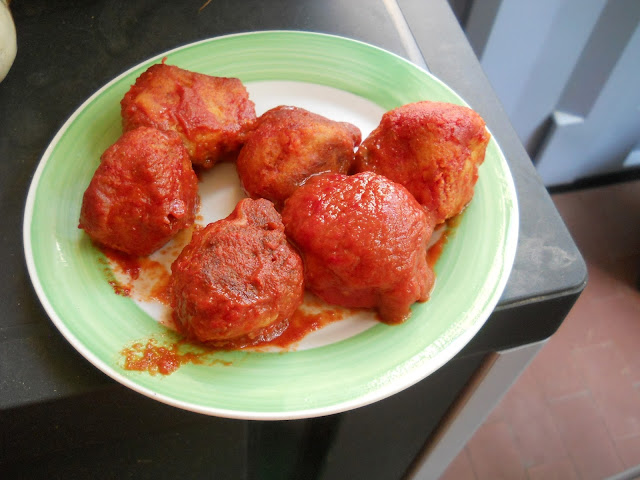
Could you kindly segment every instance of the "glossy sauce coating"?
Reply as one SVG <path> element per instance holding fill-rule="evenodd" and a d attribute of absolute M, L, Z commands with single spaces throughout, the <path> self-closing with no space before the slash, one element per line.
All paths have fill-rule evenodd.
<path fill-rule="evenodd" d="M 83 196 L 79 225 L 92 239 L 100 244 L 129 254 L 142 256 L 150 254 L 168 242 L 177 232 L 193 223 L 198 205 L 198 188 L 197 179 L 187 153 L 177 134 L 146 127 L 141 127 L 126 133 L 105 151 L 88 187 Z"/>
<path fill-rule="evenodd" d="M 222 347 L 229 342 L 236 347 L 266 340 L 280 334 L 286 327 L 286 322 L 302 301 L 304 292 L 302 262 L 298 254 L 287 241 L 280 216 L 270 201 L 264 200 L 242 199 L 227 218 L 210 224 L 194 234 L 191 240 L 172 265 L 171 283 L 173 316 L 177 327 L 188 339 Z"/>
<path fill-rule="evenodd" d="M 360 130 L 354 125 L 344 122 L 337 122 L 298 107 L 279 106 L 264 113 L 257 121 L 255 127 L 248 136 L 237 160 L 238 173 L 244 188 L 248 194 L 254 198 L 265 198 L 271 200 L 279 208 L 300 184 L 311 175 L 326 172 L 347 173 L 354 160 L 354 149 L 359 145 L 361 138 Z"/>
<path fill-rule="evenodd" d="M 490 138 L 482 118 L 474 111 L 469 108 L 448 103 L 424 101 L 401 106 L 384 114 L 378 127 L 363 141 L 356 154 L 355 171 L 373 171 L 405 186 L 432 215 L 438 224 L 460 213 L 472 199 L 478 176 L 478 167 L 484 160 L 486 148 Z"/>
<path fill-rule="evenodd" d="M 219 160 L 234 159 L 242 145 L 246 128 L 255 120 L 255 107 L 241 81 L 236 78 L 215 77 L 182 69 L 178 67 L 163 63 L 153 65 L 139 77 L 121 101 L 121 111 L 124 131 L 143 125 L 177 132 L 181 137 L 194 164 L 209 169 Z"/>
<path fill-rule="evenodd" d="M 329 303 L 349 307 L 376 308 L 382 321 L 392 324 L 404 321 L 410 313 L 410 307 L 415 301 L 427 301 L 435 276 L 426 261 L 427 244 L 434 226 L 422 208 L 405 188 L 380 175 L 365 172 L 352 176 L 337 174 L 325 174 L 312 177 L 292 194 L 285 204 L 282 215 L 287 234 L 301 252 L 305 266 L 305 281 L 308 289 Z"/>

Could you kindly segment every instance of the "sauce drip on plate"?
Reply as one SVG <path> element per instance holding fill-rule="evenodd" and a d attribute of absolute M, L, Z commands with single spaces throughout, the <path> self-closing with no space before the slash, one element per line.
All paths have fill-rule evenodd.
<path fill-rule="evenodd" d="M 303 305 L 297 309 L 280 335 L 268 341 L 258 341 L 249 345 L 245 342 L 227 344 L 223 347 L 214 347 L 201 344 L 190 343 L 184 340 L 161 341 L 151 338 L 137 342 L 121 351 L 124 369 L 130 371 L 146 372 L 152 375 L 169 375 L 185 364 L 229 365 L 232 363 L 215 358 L 216 353 L 232 350 L 267 350 L 272 347 L 283 350 L 294 350 L 297 344 L 309 334 L 341 319 L 358 310 L 329 306 L 312 296 L 307 296 Z M 121 253 L 111 249 L 100 247 L 107 260 L 105 270 L 109 283 L 116 294 L 146 301 L 156 301 L 166 306 L 169 306 L 169 286 L 170 272 L 165 263 L 143 257 L 136 257 Z M 437 232 L 437 236 L 428 248 L 427 255 L 428 264 L 433 267 L 439 258 L 449 238 L 454 232 L 458 222 L 457 217 L 448 221 L 446 227 Z M 184 243 L 184 239 L 176 246 L 166 248 L 165 255 L 176 257 Z M 162 321 L 168 328 L 175 330 L 170 322 Z M 117 280 L 114 274 L 115 270 L 119 274 Z"/>

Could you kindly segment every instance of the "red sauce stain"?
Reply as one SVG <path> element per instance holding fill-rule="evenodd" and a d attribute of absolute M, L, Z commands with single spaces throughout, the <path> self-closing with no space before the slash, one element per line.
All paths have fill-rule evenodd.
<path fill-rule="evenodd" d="M 147 372 L 152 375 L 169 375 L 185 364 L 219 364 L 228 365 L 232 363 L 206 357 L 221 351 L 275 347 L 283 349 L 292 349 L 310 333 L 342 319 L 359 310 L 328 306 L 315 296 L 307 295 L 304 303 L 286 323 L 270 326 L 253 339 L 244 338 L 240 340 L 219 345 L 208 345 L 181 340 L 165 345 L 158 345 L 154 339 L 139 342 L 122 350 L 125 370 Z M 133 257 L 101 246 L 102 251 L 111 263 L 111 268 L 117 268 L 119 273 L 127 275 L 130 282 L 125 284 L 113 279 L 113 273 L 109 271 L 109 282 L 116 294 L 124 296 L 134 296 L 144 301 L 155 300 L 167 306 L 170 306 L 170 272 L 162 263 L 142 257 Z M 448 240 L 452 236 L 459 221 L 457 217 L 448 221 L 442 228 L 436 241 L 428 248 L 427 257 L 428 264 L 433 267 L 441 255 Z M 162 257 L 174 259 L 189 241 L 195 228 L 202 228 L 195 226 L 161 251 Z M 198 349 L 198 352 L 191 351 L 181 352 L 183 346 Z M 170 328 L 176 329 L 170 323 L 162 322 Z"/>
<path fill-rule="evenodd" d="M 136 297 L 139 300 L 148 302 L 154 300 L 166 305 L 170 305 L 170 273 L 164 265 L 156 261 L 148 259 L 141 258 L 141 268 L 144 273 L 134 284 Z"/>
<path fill-rule="evenodd" d="M 168 244 L 163 247 L 158 251 L 159 255 L 166 259 L 170 264 L 177 257 L 185 246 L 189 243 L 194 232 L 203 228 L 202 226 L 194 223 L 189 227 L 178 232 Z M 200 214 L 195 219 L 201 219 Z"/>
<path fill-rule="evenodd" d="M 164 305 L 170 306 L 171 289 L 170 286 L 170 276 L 169 272 L 165 269 L 162 274 L 162 276 L 152 287 L 150 291 L 150 298 L 156 300 Z"/>
<path fill-rule="evenodd" d="M 277 347 L 285 350 L 295 348 L 296 344 L 310 333 L 334 322 L 344 319 L 346 315 L 356 312 L 358 310 L 329 306 L 315 297 L 307 294 L 304 304 L 296 310 L 290 318 L 282 322 L 270 325 L 252 334 L 229 340 L 203 343 L 195 342 L 191 344 L 207 349 L 211 352 L 256 349 L 260 350 L 269 347 Z M 176 332 L 180 332 L 180 328 L 176 328 Z"/>
<path fill-rule="evenodd" d="M 440 257 L 449 239 L 455 234 L 456 228 L 460 223 L 462 216 L 459 215 L 448 220 L 443 224 L 437 227 L 436 231 L 434 232 L 434 236 L 439 235 L 436 241 L 430 245 L 427 251 L 427 262 L 430 267 L 433 268 Z"/>
<path fill-rule="evenodd" d="M 326 308 L 319 312 L 309 312 L 302 309 L 298 308 L 289 321 L 288 327 L 283 331 L 281 335 L 271 340 L 255 344 L 256 347 L 274 346 L 282 348 L 290 348 L 303 339 L 306 335 L 327 325 L 343 319 L 348 310 L 335 308 Z"/>
<path fill-rule="evenodd" d="M 183 341 L 176 342 L 166 346 L 158 345 L 154 339 L 150 339 L 145 342 L 140 342 L 136 343 L 129 347 L 123 349 L 121 353 L 124 357 L 124 366 L 125 370 L 147 372 L 152 375 L 160 374 L 164 375 L 168 375 L 174 372 L 181 366 L 188 363 L 195 364 L 201 364 L 205 363 L 205 356 L 211 353 L 210 351 L 192 352 L 193 351 L 181 352 L 181 346 L 187 343 Z M 226 362 L 219 359 L 215 359 L 207 363 L 216 364 L 230 365 L 230 362 Z"/>
<path fill-rule="evenodd" d="M 141 269 L 142 268 L 141 261 L 143 258 L 134 256 L 106 247 L 102 246 L 101 250 L 108 259 L 117 264 L 123 273 L 127 275 L 133 280 L 139 278 Z"/>
<path fill-rule="evenodd" d="M 124 366 L 126 370 L 141 371 L 146 371 L 152 375 L 159 373 L 166 375 L 173 373 L 183 362 L 183 356 L 178 353 L 177 344 L 169 348 L 156 345 L 153 340 L 149 340 L 146 344 L 141 343 L 137 343 L 123 350 L 122 353 L 125 358 Z"/>
<path fill-rule="evenodd" d="M 137 300 L 149 302 L 155 300 L 167 306 L 170 304 L 170 265 L 190 241 L 194 231 L 201 227 L 195 224 L 182 230 L 165 246 L 160 249 L 155 256 L 159 261 L 146 257 L 139 257 L 127 254 L 101 245 L 96 245 L 107 259 L 104 263 L 104 271 L 108 282 L 112 287 L 115 293 L 122 296 L 131 297 L 135 296 Z"/>
<path fill-rule="evenodd" d="M 443 252 L 444 247 L 447 242 L 448 238 L 447 232 L 444 232 L 438 240 L 434 244 L 430 246 L 427 252 L 427 263 L 432 269 Z"/>
<path fill-rule="evenodd" d="M 116 294 L 129 297 L 135 295 L 136 299 L 143 301 L 156 300 L 165 305 L 169 305 L 170 299 L 169 285 L 170 281 L 170 273 L 162 263 L 143 257 L 137 257 L 114 251 L 105 247 L 99 247 L 108 260 L 108 264 L 104 268 L 113 270 L 111 277 L 115 272 L 119 278 L 113 278 L 108 281 Z"/>
<path fill-rule="evenodd" d="M 96 245 L 107 259 L 100 262 L 104 265 L 103 270 L 114 292 L 118 295 L 126 297 L 130 297 L 133 290 L 133 286 L 131 282 L 139 277 L 141 268 L 138 257 L 132 256 L 101 245 Z M 115 272 L 111 270 L 114 264 L 119 272 L 127 276 L 131 280 L 125 284 L 121 279 L 116 278 Z"/>
<path fill-rule="evenodd" d="M 350 310 L 342 308 L 326 308 L 322 311 L 316 312 L 303 311 L 306 309 L 299 308 L 290 319 L 283 332 L 271 340 L 261 340 L 260 337 L 252 342 L 248 342 L 244 339 L 235 343 L 227 343 L 222 346 L 214 346 L 189 342 L 184 339 L 164 345 L 158 345 L 154 339 L 138 342 L 122 350 L 121 354 L 124 358 L 124 370 L 147 372 L 152 375 L 169 375 L 185 364 L 221 364 L 229 367 L 231 362 L 206 357 L 217 352 L 253 348 L 278 347 L 284 349 L 291 348 L 308 334 L 329 324 L 343 319 Z M 183 346 L 199 349 L 199 351 L 180 352 Z"/>
<path fill-rule="evenodd" d="M 131 295 L 132 286 L 128 285 L 124 285 L 120 284 L 117 280 L 110 280 L 108 283 L 110 284 L 116 294 L 121 296 L 128 297 Z"/>

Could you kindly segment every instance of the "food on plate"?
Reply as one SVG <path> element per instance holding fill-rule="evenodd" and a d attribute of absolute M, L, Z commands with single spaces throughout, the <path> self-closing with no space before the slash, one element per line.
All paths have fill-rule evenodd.
<path fill-rule="evenodd" d="M 287 320 L 302 302 L 304 289 L 302 259 L 286 239 L 280 215 L 269 200 L 242 199 L 228 217 L 210 224 L 193 234 L 191 242 L 186 246 L 172 265 L 171 281 L 173 316 L 178 330 L 190 339 L 220 347 L 230 346 L 237 347 L 273 338 L 286 328 Z"/>
<path fill-rule="evenodd" d="M 376 129 L 361 143 L 356 155 L 355 171 L 373 171 L 405 186 L 434 217 L 437 224 L 460 213 L 473 197 L 474 187 L 478 177 L 478 167 L 484 160 L 485 152 L 490 136 L 480 115 L 467 107 L 441 102 L 422 101 L 405 105 L 385 113 Z"/>
<path fill-rule="evenodd" d="M 242 145 L 246 128 L 255 120 L 255 107 L 240 79 L 211 76 L 182 69 L 176 66 L 168 65 L 164 63 L 153 65 L 140 75 L 121 101 L 121 111 L 124 131 L 141 126 L 149 126 L 164 130 L 173 130 L 180 135 L 191 157 L 193 164 L 205 168 L 211 168 L 217 161 L 235 158 Z"/>
<path fill-rule="evenodd" d="M 175 326 L 186 338 L 218 348 L 239 348 L 272 340 L 283 333 L 297 308 L 302 304 L 305 287 L 327 303 L 344 307 L 376 309 L 379 320 L 392 325 L 407 320 L 413 303 L 427 301 L 435 280 L 426 249 L 436 225 L 460 213 L 471 199 L 490 136 L 481 117 L 471 109 L 447 103 L 425 101 L 405 105 L 385 113 L 377 127 L 361 145 L 361 131 L 351 123 L 336 121 L 295 106 L 278 105 L 256 118 L 254 105 L 240 79 L 213 77 L 166 64 L 164 60 L 141 74 L 121 101 L 124 135 L 103 154 L 100 164 L 84 196 L 79 226 L 100 244 L 142 257 L 164 245 L 177 231 L 193 223 L 198 204 L 198 183 L 193 167 L 210 168 L 219 160 L 236 159 L 239 178 L 248 198 L 241 200 L 229 216 L 198 229 L 172 264 L 168 292 Z"/>
<path fill-rule="evenodd" d="M 237 170 L 245 191 L 253 198 L 265 198 L 271 200 L 279 208 L 295 189 L 311 175 L 326 172 L 348 173 L 354 159 L 354 149 L 359 145 L 361 138 L 360 130 L 350 123 L 334 121 L 301 108 L 289 106 L 279 106 L 268 111 L 259 117 L 254 128 L 248 135 L 237 161 Z"/>
<path fill-rule="evenodd" d="M 381 175 L 370 172 L 364 172 L 352 176 L 330 173 L 311 177 L 286 200 L 282 215 L 286 233 L 300 251 L 305 264 L 305 283 L 308 289 L 329 303 L 349 307 L 375 308 L 383 322 L 393 324 L 403 322 L 409 315 L 413 302 L 427 300 L 434 282 L 434 273 L 428 265 L 426 257 L 427 243 L 433 231 L 433 224 L 423 209 L 405 188 Z"/>
<path fill-rule="evenodd" d="M 198 204 L 198 181 L 187 152 L 177 134 L 173 132 L 164 132 L 150 127 L 139 127 L 124 134 L 103 153 L 99 164 L 83 197 L 79 225 L 95 242 L 129 254 L 140 256 L 149 255 L 170 240 L 177 232 L 193 223 Z"/>

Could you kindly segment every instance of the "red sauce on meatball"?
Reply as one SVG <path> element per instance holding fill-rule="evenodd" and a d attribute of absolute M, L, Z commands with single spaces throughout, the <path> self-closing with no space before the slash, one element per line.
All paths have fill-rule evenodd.
<path fill-rule="evenodd" d="M 259 117 L 254 128 L 248 135 L 237 161 L 238 173 L 243 186 L 247 193 L 254 198 L 265 198 L 271 200 L 279 210 L 285 201 L 299 185 L 312 175 L 325 172 L 348 173 L 354 160 L 354 149 L 361 141 L 361 131 L 355 126 L 346 122 L 338 122 L 298 107 L 280 106 L 266 112 Z"/>
<path fill-rule="evenodd" d="M 210 168 L 218 161 L 235 157 L 243 143 L 245 131 L 255 119 L 255 105 L 249 98 L 247 90 L 239 79 L 211 76 L 186 70 L 168 64 L 164 63 L 153 65 L 140 76 L 121 101 L 121 110 L 124 130 L 129 130 L 142 126 L 149 126 L 178 133 L 189 153 L 194 165 Z"/>
<path fill-rule="evenodd" d="M 312 177 L 294 192 L 285 203 L 282 215 L 287 234 L 300 251 L 305 263 L 305 282 L 308 289 L 330 304 L 352 307 L 375 308 L 383 322 L 392 324 L 404 321 L 410 313 L 410 307 L 415 301 L 427 301 L 435 277 L 426 260 L 427 243 L 433 230 L 433 225 L 424 210 L 404 187 L 372 172 L 365 172 L 355 175 L 325 174 Z"/>
<path fill-rule="evenodd" d="M 163 246 L 179 231 L 193 223 L 198 205 L 198 182 L 187 153 L 177 135 L 171 132 L 163 132 L 149 127 L 141 127 L 124 134 L 103 153 L 100 164 L 83 196 L 79 225 L 93 240 L 102 245 L 136 256 L 146 256 Z"/>
<path fill-rule="evenodd" d="M 210 224 L 194 234 L 190 243 L 185 247 L 172 266 L 171 284 L 173 316 L 178 329 L 189 339 L 221 347 L 230 343 L 236 346 L 263 341 L 280 334 L 286 326 L 286 321 L 301 303 L 304 290 L 301 258 L 287 241 L 280 215 L 269 200 L 242 199 L 227 218 Z"/>
<path fill-rule="evenodd" d="M 439 223 L 460 213 L 471 200 L 478 177 L 478 166 L 483 163 L 490 136 L 480 115 L 468 107 L 442 102 L 423 101 L 404 105 L 385 113 L 376 129 L 362 142 L 356 154 L 355 171 L 373 171 L 405 186 Z"/>

